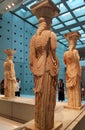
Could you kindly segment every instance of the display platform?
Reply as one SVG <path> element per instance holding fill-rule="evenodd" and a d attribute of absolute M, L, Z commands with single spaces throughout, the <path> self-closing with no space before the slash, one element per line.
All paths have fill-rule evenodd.
<path fill-rule="evenodd" d="M 33 119 L 34 117 L 34 99 L 24 98 L 20 97 L 8 98 L 9 99 L 5 98 L 3 97 L 5 96 L 0 95 L 0 115 L 7 118 L 17 121 L 23 123 L 27 122 Z"/>
<path fill-rule="evenodd" d="M 18 126 L 17 130 L 23 130 L 18 128 L 24 128 L 26 130 L 33 130 L 34 124 L 34 98 L 30 99 L 32 98 L 27 98 L 17 97 L 10 99 L 5 99 L 1 97 L 0 98 L 0 115 L 4 116 L 11 119 L 25 123 L 23 124 L 19 127 Z M 63 107 L 67 105 L 67 103 L 65 102 L 56 102 L 55 113 L 54 122 L 55 120 L 55 128 L 56 126 L 55 130 L 85 130 L 85 106 L 83 106 L 83 108 L 79 110 L 65 108 Z"/>
<path fill-rule="evenodd" d="M 83 108 L 79 110 L 64 108 L 65 104 L 66 105 L 68 104 L 64 102 L 56 102 L 55 115 L 55 120 L 54 118 L 55 122 L 55 126 L 54 130 L 85 130 L 85 107 L 83 104 Z M 17 129 L 14 130 L 23 130 L 24 127 L 25 129 L 26 130 L 33 130 L 34 124 L 34 120 L 32 120 L 27 123 L 21 126 L 20 125 L 20 129 L 17 128 Z"/>
<path fill-rule="evenodd" d="M 34 130 L 34 120 L 31 121 L 25 126 L 25 130 Z M 60 130 L 58 129 L 62 126 L 62 122 L 59 121 L 58 123 L 58 121 L 54 123 L 54 128 L 51 130 Z"/>
<path fill-rule="evenodd" d="M 74 107 L 66 105 L 65 107 L 64 105 L 65 108 L 70 109 L 80 110 L 81 109 L 85 106 L 83 105 L 82 105 L 79 107 Z"/>
<path fill-rule="evenodd" d="M 79 110 L 78 108 L 78 110 L 65 108 L 63 107 L 68 103 L 60 102 L 56 102 L 55 115 L 55 128 L 52 130 L 85 130 L 85 106 L 83 105 L 82 109 Z M 28 125 L 24 128 L 27 128 L 24 130 L 33 130 L 33 121 L 30 121 Z"/>
<path fill-rule="evenodd" d="M 84 104 L 83 107 L 79 110 L 78 108 L 77 110 L 75 109 L 67 108 L 63 107 L 67 105 L 67 103 L 63 102 L 58 102 L 56 103 L 55 114 L 55 121 L 61 121 L 63 124 L 61 128 L 58 130 L 85 130 L 85 124 L 84 126 L 85 122 L 84 124 L 85 120 L 85 108 Z"/>

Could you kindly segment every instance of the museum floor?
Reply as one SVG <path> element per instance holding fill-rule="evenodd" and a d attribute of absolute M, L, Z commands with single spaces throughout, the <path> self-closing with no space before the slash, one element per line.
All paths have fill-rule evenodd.
<path fill-rule="evenodd" d="M 21 123 L 8 119 L 4 118 L 5 117 L 0 117 L 0 130 L 13 130 L 19 126 L 20 126 Z M 56 109 L 60 109 L 57 111 L 61 111 L 59 110 L 64 108 L 61 106 L 65 105 L 63 104 L 67 102 L 67 100 L 66 98 L 64 102 L 58 102 L 57 100 L 58 108 Z M 21 95 L 21 97 L 25 97 L 31 99 L 35 98 L 34 97 L 34 96 L 25 95 Z M 59 118 L 61 117 L 58 117 L 57 112 L 56 114 L 56 110 L 55 109 L 55 114 L 56 116 L 54 117 Z M 85 101 L 82 101 L 82 104 L 85 104 Z"/>

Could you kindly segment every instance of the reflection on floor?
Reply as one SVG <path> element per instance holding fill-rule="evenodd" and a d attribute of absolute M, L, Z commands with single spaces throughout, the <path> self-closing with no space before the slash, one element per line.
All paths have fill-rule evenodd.
<path fill-rule="evenodd" d="M 21 123 L 16 122 L 12 120 L 7 119 L 2 117 L 0 117 L 0 130 L 13 130 L 13 129 L 18 127 L 18 125 L 19 127 Z M 32 96 L 30 95 L 25 95 L 21 94 L 21 97 L 32 98 L 34 98 L 33 94 Z M 82 104 L 85 104 L 85 100 L 82 100 Z M 63 102 L 64 104 L 64 102 L 67 102 L 67 98 L 65 98 L 65 101 Z M 58 101 L 57 100 L 56 98 L 57 103 L 58 102 L 58 104 L 61 104 L 62 104 L 62 103 L 62 102 L 59 103 Z"/>

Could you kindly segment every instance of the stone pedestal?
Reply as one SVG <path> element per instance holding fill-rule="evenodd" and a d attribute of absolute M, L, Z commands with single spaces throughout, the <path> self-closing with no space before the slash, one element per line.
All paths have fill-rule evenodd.
<path fill-rule="evenodd" d="M 19 97 L 11 98 L 9 99 L 8 97 L 8 99 L 1 96 L 0 99 L 0 116 L 1 116 L 17 121 L 23 123 L 25 123 L 33 119 L 34 119 L 34 99 L 30 99 L 26 98 L 28 99 Z"/>
<path fill-rule="evenodd" d="M 80 107 L 74 107 L 66 105 L 66 106 L 63 107 L 65 108 L 78 110 L 80 110 L 85 106 L 83 105 Z"/>
<path fill-rule="evenodd" d="M 14 129 L 14 130 L 18 130 L 22 128 L 22 130 L 34 130 L 32 129 L 36 130 L 34 128 L 34 103 L 35 105 L 34 101 L 36 100 L 29 98 L 31 99 L 27 98 L 28 99 L 19 97 L 12 99 L 3 99 L 1 98 L 2 96 L 0 98 L 0 116 L 4 116 L 13 120 L 20 121 L 25 123 L 20 126 Z M 78 109 L 78 110 L 71 108 L 73 109 L 69 109 L 64 106 L 67 106 L 67 103 L 61 102 L 56 102 L 55 112 L 54 117 L 55 115 L 54 119 L 55 125 L 54 124 L 54 129 L 51 130 L 85 130 L 85 106 L 83 105 L 82 104 L 82 109 Z"/>
<path fill-rule="evenodd" d="M 16 97 L 6 97 L 4 96 L 0 98 L 5 99 L 9 99 L 7 100 L 12 99 Z"/>
<path fill-rule="evenodd" d="M 34 120 L 31 120 L 25 128 L 25 130 L 34 130 Z M 54 124 L 54 128 L 51 130 L 59 130 L 59 129 L 62 125 L 62 123 L 58 121 L 59 122 L 55 122 Z"/>

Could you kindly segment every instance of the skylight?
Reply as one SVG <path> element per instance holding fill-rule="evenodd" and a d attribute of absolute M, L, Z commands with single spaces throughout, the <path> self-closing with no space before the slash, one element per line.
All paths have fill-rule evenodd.
<path fill-rule="evenodd" d="M 73 24 L 76 23 L 76 20 L 71 20 L 64 23 L 66 24 L 64 25 L 68 26 Z"/>
<path fill-rule="evenodd" d="M 60 12 L 60 14 L 64 13 L 68 11 L 66 7 L 65 7 L 63 3 L 62 2 L 59 6 Z"/>
<path fill-rule="evenodd" d="M 36 3 L 38 2 L 36 1 L 32 2 L 32 3 L 27 5 L 26 7 L 29 9 L 30 9 L 30 7 Z"/>
<path fill-rule="evenodd" d="M 71 9 L 74 9 L 79 7 L 83 5 L 85 5 L 85 4 L 84 0 L 71 0 L 73 1 L 68 1 L 66 2 Z"/>
<path fill-rule="evenodd" d="M 70 12 L 64 14 L 60 16 L 59 15 L 59 19 L 64 22 L 65 21 L 67 21 L 73 19 L 73 18 Z"/>
<path fill-rule="evenodd" d="M 51 0 L 56 4 L 61 2 L 61 0 L 60 0 Z"/>
<path fill-rule="evenodd" d="M 58 20 L 55 18 L 53 18 L 52 22 L 52 26 L 56 25 L 54 24 L 59 24 L 60 23 L 59 20 Z"/>
<path fill-rule="evenodd" d="M 80 25 L 79 27 L 75 27 L 70 30 L 73 31 L 77 31 L 78 29 L 78 32 L 81 28 Z"/>
<path fill-rule="evenodd" d="M 61 31 L 60 34 L 65 34 L 69 32 L 69 30 L 64 30 L 66 31 Z"/>
<path fill-rule="evenodd" d="M 58 29 L 64 27 L 63 24 L 60 24 L 52 27 L 55 29 Z"/>
<path fill-rule="evenodd" d="M 81 17 L 79 17 L 78 20 L 80 22 L 85 20 L 85 16 Z"/>
<path fill-rule="evenodd" d="M 81 40 L 79 40 L 77 44 L 79 45 L 77 46 L 81 45 L 81 46 L 85 44 L 85 38 L 84 40 L 85 36 L 85 0 L 68 0 L 64 1 L 60 0 L 52 0 L 55 4 L 60 10 L 60 12 L 59 16 L 56 16 L 58 17 L 52 19 L 52 23 L 51 27 L 52 29 L 55 33 L 57 37 L 58 43 L 62 44 L 66 46 L 68 46 L 68 42 L 64 37 L 63 35 L 69 32 L 75 31 L 79 31 L 79 32 L 81 35 Z M 19 6 L 15 9 L 13 11 L 14 14 L 22 18 L 23 18 L 23 20 L 27 21 L 27 23 L 29 22 L 30 23 L 35 27 L 37 28 L 38 26 L 38 21 L 36 17 L 36 16 L 33 15 L 30 9 L 31 6 L 40 1 L 42 0 L 25 0 L 21 6 Z"/>
<path fill-rule="evenodd" d="M 34 16 L 27 19 L 27 20 L 33 24 L 39 23 L 38 22 L 38 21 L 36 17 L 37 16 Z"/>
<path fill-rule="evenodd" d="M 85 6 L 82 7 L 77 9 L 72 12 L 76 15 L 74 16 L 78 17 L 84 15 L 85 15 Z"/>

